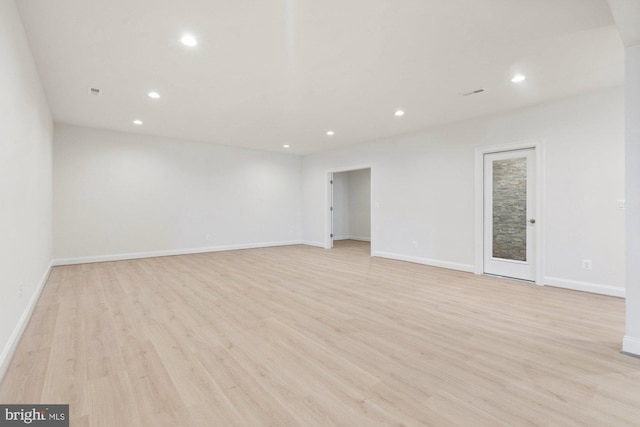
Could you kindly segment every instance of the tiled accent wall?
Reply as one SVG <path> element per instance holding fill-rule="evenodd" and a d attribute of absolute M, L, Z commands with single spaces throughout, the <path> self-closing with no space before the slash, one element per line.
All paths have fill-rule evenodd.
<path fill-rule="evenodd" d="M 513 260 L 526 261 L 526 210 L 527 158 L 517 158 L 515 159 L 507 159 L 494 161 L 493 166 L 493 257 Z"/>

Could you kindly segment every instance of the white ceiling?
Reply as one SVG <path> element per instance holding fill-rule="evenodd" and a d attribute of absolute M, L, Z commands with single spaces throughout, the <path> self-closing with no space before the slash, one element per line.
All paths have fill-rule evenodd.
<path fill-rule="evenodd" d="M 219 144 L 285 152 L 283 144 L 291 144 L 291 153 L 306 154 L 385 137 L 408 133 L 439 124 L 512 109 L 623 83 L 623 47 L 606 0 L 126 0 L 17 0 L 55 120 L 63 123 L 209 142 Z M 179 42 L 183 32 L 191 32 L 200 42 L 196 48 L 187 48 Z M 527 80 L 517 85 L 509 81 L 516 72 L 526 74 Z M 487 92 L 463 98 L 460 94 L 480 88 Z M 152 89 L 162 94 L 158 101 L 146 97 Z M 88 94 L 91 87 L 102 89 L 99 97 Z M 407 111 L 403 118 L 393 117 L 397 108 Z M 134 119 L 144 120 L 143 127 L 132 124 Z M 324 133 L 330 129 L 337 133 L 331 138 Z"/>

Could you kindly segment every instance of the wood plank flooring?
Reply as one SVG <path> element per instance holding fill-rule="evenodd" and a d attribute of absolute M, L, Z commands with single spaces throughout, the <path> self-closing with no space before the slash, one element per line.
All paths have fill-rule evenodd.
<path fill-rule="evenodd" d="M 303 246 L 282 247 L 71 266 L 55 267 L 0 389 L 0 403 L 70 403 L 72 426 L 430 426 L 640 426 L 640 360 L 619 353 L 624 329 L 624 300 L 521 283 L 395 261 L 369 257 L 369 244 L 345 241 L 331 251 Z"/>

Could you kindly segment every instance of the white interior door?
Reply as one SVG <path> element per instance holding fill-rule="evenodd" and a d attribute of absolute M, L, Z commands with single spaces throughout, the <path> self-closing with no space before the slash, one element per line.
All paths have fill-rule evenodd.
<path fill-rule="evenodd" d="M 535 189 L 536 181 L 535 148 L 484 154 L 484 239 L 484 258 L 483 263 L 484 273 L 531 281 L 535 281 L 536 264 L 535 217 L 536 208 Z"/>

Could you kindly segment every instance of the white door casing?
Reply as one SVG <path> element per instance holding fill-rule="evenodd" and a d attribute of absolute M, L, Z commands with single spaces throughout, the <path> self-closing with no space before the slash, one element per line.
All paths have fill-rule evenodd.
<path fill-rule="evenodd" d="M 334 174 L 330 172 L 329 177 L 329 209 L 330 225 L 329 248 L 334 248 Z"/>

